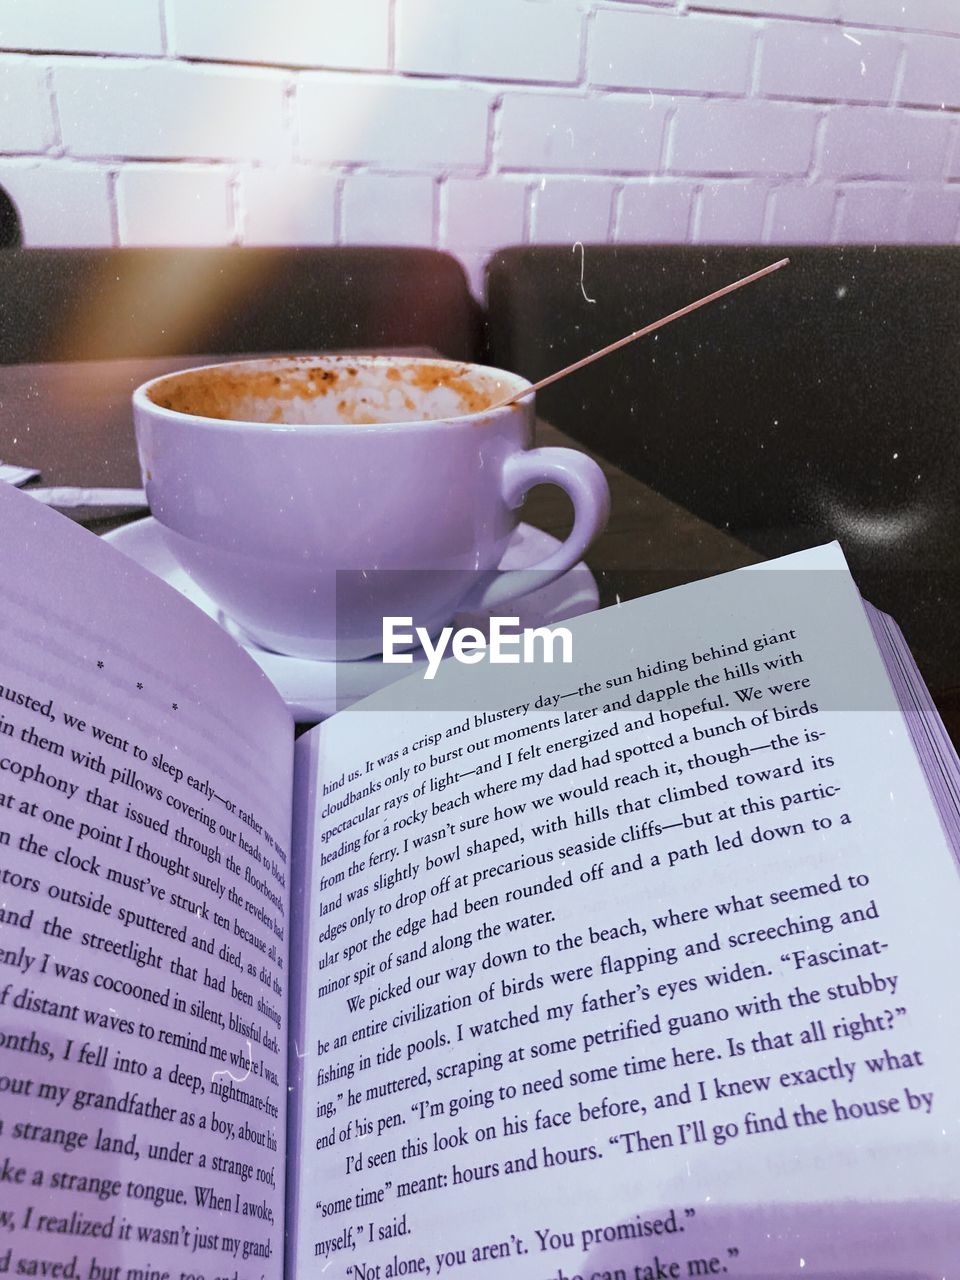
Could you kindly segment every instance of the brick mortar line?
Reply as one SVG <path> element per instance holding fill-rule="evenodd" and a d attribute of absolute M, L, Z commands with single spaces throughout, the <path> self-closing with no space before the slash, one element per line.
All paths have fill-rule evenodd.
<path fill-rule="evenodd" d="M 528 182 L 525 186 L 525 190 L 523 206 L 521 232 L 521 243 L 526 244 L 532 243 L 533 221 L 533 204 L 535 197 L 535 187 Z"/>
<path fill-rule="evenodd" d="M 893 110 L 901 110 L 914 112 L 921 111 L 935 114 L 939 116 L 949 116 L 960 113 L 960 102 L 953 104 L 942 103 L 937 105 L 929 104 L 920 104 L 909 102 L 896 102 L 893 106 Z"/>
<path fill-rule="evenodd" d="M 227 218 L 231 235 L 230 244 L 235 245 L 242 244 L 246 229 L 246 209 L 245 204 L 241 197 L 241 184 L 240 171 L 237 167 L 228 175 L 226 195 L 227 201 Z"/>
<path fill-rule="evenodd" d="M 901 242 L 907 242 L 909 235 L 911 205 L 909 188 L 901 191 L 898 207 L 895 214 L 895 224 L 896 232 Z"/>
<path fill-rule="evenodd" d="M 295 66 L 273 65 L 249 62 L 231 62 L 171 57 L 160 54 L 120 54 L 72 53 L 68 51 L 50 50 L 34 55 L 39 60 L 58 60 L 51 63 L 53 71 L 68 69 L 88 70 L 92 73 L 102 72 L 108 67 L 139 71 L 161 67 L 175 73 L 176 68 L 209 69 L 214 75 L 232 71 L 254 73 L 253 77 L 267 83 L 281 83 L 284 74 L 303 69 Z M 355 74 L 352 70 L 339 68 L 305 68 L 320 75 L 351 75 Z M 0 49 L 0 56 L 9 53 L 19 56 L 15 51 Z M 33 61 L 33 56 L 28 56 L 28 61 Z M 252 82 L 250 77 L 244 83 Z"/>
<path fill-rule="evenodd" d="M 748 70 L 748 82 L 747 95 L 754 100 L 759 96 L 760 79 L 763 49 L 763 39 L 765 32 L 763 24 L 757 24 L 751 38 L 750 60 Z"/>
<path fill-rule="evenodd" d="M 805 96 L 773 91 L 760 92 L 756 87 L 745 90 L 669 88 L 621 85 L 599 82 L 576 83 L 568 81 L 512 81 L 481 76 L 404 73 L 391 74 L 380 69 L 348 69 L 336 67 L 306 67 L 298 65 L 175 59 L 146 55 L 99 55 L 77 54 L 78 58 L 103 57 L 135 67 L 139 64 L 242 69 L 260 73 L 268 83 L 273 72 L 293 74 L 308 87 L 310 76 L 323 77 L 382 76 L 385 90 L 394 82 L 443 85 L 451 93 L 459 87 L 486 87 L 502 96 L 509 93 L 531 98 L 552 94 L 573 101 L 604 101 L 652 96 L 657 101 L 677 98 L 699 101 L 756 101 L 798 106 L 807 105 L 843 105 L 899 109 L 921 112 L 960 112 L 960 105 L 899 100 L 898 76 L 902 78 L 902 67 L 898 71 L 891 97 L 862 99 L 850 96 Z M 45 56 L 60 57 L 64 54 L 52 51 Z M 905 49 L 901 54 L 901 62 L 907 57 Z"/>
<path fill-rule="evenodd" d="M 27 58 L 28 60 L 48 58 L 52 57 L 117 62 L 149 61 L 155 63 L 167 61 L 167 56 L 163 53 L 112 51 L 86 51 L 55 48 L 26 48 L 18 46 L 0 44 L 0 55 L 8 55 Z"/>
<path fill-rule="evenodd" d="M 670 98 L 735 101 L 751 101 L 748 91 L 721 89 L 712 90 L 677 88 L 654 88 L 650 86 L 626 86 L 601 83 L 591 83 L 586 86 L 587 92 L 586 99 L 606 100 L 603 95 L 615 95 L 621 98 L 635 98 L 653 95 L 656 100 Z"/>
<path fill-rule="evenodd" d="M 283 98 L 281 112 L 281 128 L 284 135 L 289 140 L 290 157 L 291 163 L 299 156 L 301 143 L 300 114 L 298 107 L 298 87 L 296 77 L 292 75 L 287 78 L 283 88 Z"/>
<path fill-rule="evenodd" d="M 697 184 L 691 196 L 687 227 L 687 243 L 695 244 L 699 242 L 699 236 L 702 218 L 704 188 L 702 184 Z"/>
<path fill-rule="evenodd" d="M 580 44 L 578 60 L 578 72 L 577 85 L 586 86 L 588 82 L 588 68 L 589 60 L 588 45 L 592 45 L 593 38 L 592 31 L 594 24 L 593 19 L 598 9 L 594 8 L 585 11 L 581 14 L 580 31 Z"/>
<path fill-rule="evenodd" d="M 69 153 L 56 159 L 70 162 L 77 165 L 136 166 L 145 165 L 160 168 L 189 168 L 208 169 L 215 168 L 226 169 L 233 165 L 243 165 L 249 162 L 231 157 L 173 157 L 127 156 L 105 153 L 92 156 L 78 156 Z"/>
<path fill-rule="evenodd" d="M 348 177 L 361 174 L 381 176 L 418 176 L 436 180 L 445 177 L 460 179 L 479 180 L 497 175 L 486 173 L 482 164 L 469 165 L 418 167 L 385 166 L 375 161 L 328 161 L 321 158 L 308 158 L 296 160 L 296 167 Z M 231 157 L 208 163 L 233 164 L 248 164 L 249 162 Z M 251 167 L 271 168 L 267 163 Z"/>
<path fill-rule="evenodd" d="M 343 192 L 346 179 L 346 175 L 339 175 L 335 186 L 333 204 L 333 233 L 332 237 L 334 245 L 341 245 L 345 243 L 343 237 Z"/>
<path fill-rule="evenodd" d="M 438 248 L 440 243 L 441 193 L 441 187 L 445 181 L 443 176 L 434 177 L 431 183 L 431 211 L 430 218 L 431 222 L 430 237 L 431 247 Z"/>
<path fill-rule="evenodd" d="M 764 202 L 764 208 L 761 223 L 760 239 L 762 244 L 768 244 L 772 242 L 775 196 L 779 188 L 775 185 L 771 185 L 766 192 Z"/>
<path fill-rule="evenodd" d="M 124 230 L 125 232 L 122 204 L 120 182 L 120 172 L 115 172 L 113 182 L 113 200 L 116 223 L 116 234 L 117 238 L 116 242 L 118 246 L 124 245 Z"/>
<path fill-rule="evenodd" d="M 619 212 L 622 195 L 625 188 L 623 183 L 615 184 L 611 193 L 608 214 L 606 234 L 606 243 L 615 243 L 616 227 L 619 221 Z"/>
<path fill-rule="evenodd" d="M 229 60 L 187 55 L 178 55 L 166 60 L 170 65 L 182 65 L 196 67 L 233 68 L 266 72 L 277 71 L 297 72 L 306 75 L 334 75 L 344 77 L 383 77 L 386 81 L 431 83 L 439 81 L 455 84 L 524 88 L 578 88 L 578 82 L 574 79 L 553 80 L 549 79 L 511 80 L 498 75 L 455 71 L 431 72 L 383 67 L 312 64 L 297 62 L 264 62 L 249 60 Z M 158 56 L 136 55 L 156 62 L 165 60 Z M 98 58 L 97 54 L 79 54 L 75 56 Z"/>
<path fill-rule="evenodd" d="M 904 25 L 871 23 L 862 19 L 855 21 L 839 18 L 827 18 L 808 15 L 746 10 L 713 9 L 695 1 L 688 6 L 688 11 L 703 16 L 726 17 L 733 19 L 767 20 L 775 22 L 803 23 L 812 27 L 830 26 L 847 30 L 886 33 L 931 35 L 952 39 L 960 38 L 960 31 L 946 31 L 936 28 Z"/>
<path fill-rule="evenodd" d="M 398 69 L 394 74 L 394 78 L 398 80 L 430 83 L 440 81 L 468 85 L 488 85 L 501 89 L 513 88 L 522 89 L 529 87 L 535 89 L 576 89 L 587 86 L 577 78 L 568 79 L 533 78 L 529 79 L 511 79 L 493 74 L 473 73 L 461 71 L 451 72 L 428 72 L 403 69 Z"/>
<path fill-rule="evenodd" d="M 891 88 L 890 105 L 894 106 L 898 105 L 906 69 L 907 57 L 907 42 L 901 42 L 896 63 L 894 70 L 893 83 Z"/>
<path fill-rule="evenodd" d="M 0 151 L 0 160 L 16 165 L 22 161 L 22 168 L 36 167 L 37 162 L 43 162 L 49 166 L 55 166 L 61 169 L 96 172 L 104 172 L 107 164 L 116 164 L 118 160 L 104 161 L 77 159 L 68 155 L 53 155 L 49 151 L 35 152 L 14 152 Z"/>
<path fill-rule="evenodd" d="M 811 157 L 807 175 L 808 180 L 812 182 L 822 177 L 822 169 L 826 139 L 827 126 L 830 115 L 829 111 L 823 111 L 816 125 L 811 152 Z"/>
<path fill-rule="evenodd" d="M 621 182 L 616 188 L 611 203 L 611 216 L 608 234 L 608 243 L 618 243 L 623 219 L 623 204 L 624 194 L 627 188 L 625 183 Z"/>
<path fill-rule="evenodd" d="M 169 58 L 171 54 L 171 15 L 167 14 L 166 0 L 157 0 L 161 45 L 163 56 Z"/>
<path fill-rule="evenodd" d="M 43 76 L 47 99 L 50 110 L 53 135 L 53 141 L 46 150 L 51 154 L 63 154 L 63 137 L 56 86 L 54 80 L 53 68 L 46 67 Z"/>
<path fill-rule="evenodd" d="M 8 151 L 0 148 L 0 159 L 9 160 L 40 161 L 47 161 L 51 163 L 59 163 L 63 157 L 48 148 L 35 151 Z"/>
<path fill-rule="evenodd" d="M 753 96 L 743 92 L 724 90 L 708 91 L 704 90 L 614 86 L 593 84 L 585 86 L 586 92 L 561 92 L 556 95 L 571 101 L 608 101 L 612 99 L 632 99 L 653 96 L 655 102 L 671 102 L 677 99 L 710 103 L 717 101 L 755 103 L 772 103 L 794 107 L 851 106 L 857 108 L 924 113 L 960 112 L 960 106 L 942 106 L 938 103 L 907 103 L 885 99 L 858 99 L 835 96 L 824 97 L 814 96 L 805 97 L 767 92 Z M 503 86 L 503 94 L 512 92 L 516 86 Z M 528 95 L 531 100 L 544 95 L 538 91 Z M 556 85 L 554 92 L 563 88 Z"/>
<path fill-rule="evenodd" d="M 26 169 L 39 163 L 77 172 L 102 172 L 107 168 L 118 177 L 125 167 L 218 170 L 228 173 L 264 170 L 281 172 L 286 168 L 301 169 L 316 176 L 342 179 L 357 175 L 404 178 L 420 177 L 443 183 L 446 179 L 480 181 L 491 176 L 511 185 L 523 185 L 541 176 L 548 182 L 560 180 L 610 183 L 621 196 L 632 184 L 669 186 L 705 182 L 733 185 L 749 181 L 772 182 L 775 188 L 814 188 L 819 181 L 832 185 L 885 187 L 910 181 L 909 175 L 873 173 L 849 175 L 817 174 L 815 170 L 788 174 L 746 170 L 701 170 L 664 168 L 587 170 L 572 168 L 545 171 L 538 167 L 504 169 L 488 174 L 475 169 L 443 170 L 407 167 L 398 168 L 355 162 L 336 164 L 285 161 L 279 165 L 257 160 L 238 160 L 232 157 L 203 158 L 100 155 L 92 156 L 54 155 L 47 151 L 0 151 L 0 160 L 21 164 Z M 960 184 L 960 174 L 915 180 L 910 190 L 930 192 Z"/>
<path fill-rule="evenodd" d="M 665 170 L 658 168 L 637 169 L 611 168 L 594 170 L 572 168 L 558 169 L 528 168 L 513 166 L 497 170 L 502 176 L 513 175 L 542 176 L 549 180 L 562 177 L 579 179 L 588 178 L 599 180 L 607 179 L 611 181 L 654 178 L 700 180 L 740 180 L 749 179 L 805 182 L 807 178 L 806 170 L 788 173 L 746 169 L 735 169 L 681 168 Z"/>
<path fill-rule="evenodd" d="M 960 124 L 955 124 L 951 132 L 951 136 L 948 141 L 942 172 L 942 181 L 949 182 L 960 179 Z M 950 171 L 954 159 L 957 164 L 958 173 L 954 176 Z"/>
<path fill-rule="evenodd" d="M 842 186 L 837 185 L 834 195 L 834 203 L 828 235 L 830 243 L 839 243 L 840 228 L 845 200 L 845 192 Z"/>
<path fill-rule="evenodd" d="M 488 115 L 484 171 L 487 176 L 497 172 L 497 164 L 501 142 L 501 132 L 502 110 L 503 103 L 502 96 L 497 96 L 490 104 Z"/>
<path fill-rule="evenodd" d="M 669 172 L 672 163 L 674 139 L 678 109 L 675 105 L 673 108 L 669 109 L 664 119 L 662 131 L 658 173 Z"/>
<path fill-rule="evenodd" d="M 118 189 L 118 172 L 114 170 L 108 170 L 108 188 L 107 193 L 111 243 L 118 248 L 121 244 L 120 231 Z"/>
<path fill-rule="evenodd" d="M 804 97 L 788 96 L 782 93 L 772 93 L 768 92 L 748 100 L 759 102 L 771 102 L 787 104 L 803 104 L 820 107 L 838 106 L 882 110 L 892 112 L 900 111 L 919 112 L 942 115 L 946 112 L 960 111 L 960 105 L 953 106 L 929 103 L 910 103 L 893 100 L 889 97 L 882 99 L 861 99 L 836 95 L 825 97 L 814 95 Z"/>
<path fill-rule="evenodd" d="M 446 177 L 441 177 L 437 184 L 436 211 L 436 242 L 438 247 L 449 245 L 449 198 L 448 181 Z"/>

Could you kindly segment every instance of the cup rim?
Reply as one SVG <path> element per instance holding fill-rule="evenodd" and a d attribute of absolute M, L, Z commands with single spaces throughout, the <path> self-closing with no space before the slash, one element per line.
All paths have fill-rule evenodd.
<path fill-rule="evenodd" d="M 242 429 L 246 435 L 254 428 L 269 434 L 321 434 L 348 433 L 352 436 L 404 430 L 448 430 L 453 423 L 474 426 L 505 417 L 519 409 L 532 408 L 533 400 L 525 397 L 511 404 L 444 418 L 366 423 L 293 423 L 258 422 L 240 418 L 230 419 L 214 418 L 168 408 L 157 403 L 150 395 L 151 390 L 164 381 L 183 375 L 237 367 L 266 368 L 282 364 L 289 365 L 346 364 L 375 366 L 403 362 L 476 372 L 506 382 L 505 393 L 528 391 L 533 384 L 526 378 L 509 371 L 471 361 L 456 361 L 441 357 L 379 353 L 316 353 L 242 358 L 189 367 L 156 376 L 139 385 L 131 395 L 134 408 L 171 422 L 187 423 L 225 432 Z"/>

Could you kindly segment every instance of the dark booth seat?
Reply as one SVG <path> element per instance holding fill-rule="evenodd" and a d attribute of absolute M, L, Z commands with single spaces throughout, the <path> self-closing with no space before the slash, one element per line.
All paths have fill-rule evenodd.
<path fill-rule="evenodd" d="M 448 255 L 431 250 L 399 248 L 230 248 L 218 249 L 11 249 L 0 251 L 0 360 L 3 364 L 230 352 L 301 351 L 379 347 L 428 347 L 457 360 L 476 358 L 480 329 L 480 309 L 470 294 L 461 264 Z"/>
<path fill-rule="evenodd" d="M 960 548 L 960 248 L 899 247 L 770 248 L 586 246 L 581 277 L 581 257 L 567 246 L 506 249 L 488 265 L 488 358 L 534 380 L 785 254 L 791 266 L 546 389 L 537 399 L 540 414 L 652 486 L 766 555 L 776 555 L 839 538 L 864 595 L 900 622 L 928 682 L 938 689 L 960 684 Z"/>

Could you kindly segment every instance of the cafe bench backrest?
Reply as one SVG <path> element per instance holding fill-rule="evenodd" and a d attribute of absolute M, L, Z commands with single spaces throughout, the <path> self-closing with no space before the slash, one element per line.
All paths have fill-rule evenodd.
<path fill-rule="evenodd" d="M 791 266 L 606 358 L 540 394 L 542 415 L 715 524 L 760 530 L 790 524 L 830 530 L 839 509 L 883 515 L 912 508 L 945 487 L 955 490 L 955 472 L 945 476 L 943 462 L 958 460 L 960 393 L 960 248 L 728 248 L 587 246 L 582 260 L 567 247 L 512 248 L 497 254 L 488 267 L 489 355 L 495 361 L 535 379 L 780 256 L 790 255 Z"/>
<path fill-rule="evenodd" d="M 11 249 L 0 252 L 0 363 L 211 353 L 240 353 L 401 346 L 430 348 L 453 359 L 472 359 L 477 353 L 480 319 L 461 267 L 452 257 L 432 250 L 400 248 L 233 248 L 217 249 Z"/>
<path fill-rule="evenodd" d="M 792 258 L 790 266 L 564 379 L 537 397 L 540 414 L 645 482 L 767 555 L 779 554 L 838 537 L 864 593 L 899 618 L 929 680 L 960 684 L 960 645 L 948 639 L 943 614 L 960 608 L 960 247 L 865 246 L 780 248 L 589 246 L 510 247 L 488 264 L 488 358 L 534 380 L 783 255 Z"/>

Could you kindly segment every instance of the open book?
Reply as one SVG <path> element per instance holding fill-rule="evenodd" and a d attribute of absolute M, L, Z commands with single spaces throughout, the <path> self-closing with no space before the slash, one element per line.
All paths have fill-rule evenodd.
<path fill-rule="evenodd" d="M 0 1274 L 74 1280 L 281 1280 L 282 1275 L 378 1280 L 409 1275 L 517 1277 L 955 1277 L 960 1274 L 960 1046 L 954 989 L 960 966 L 957 761 L 894 625 L 864 608 L 835 546 L 705 581 L 574 621 L 573 665 L 444 667 L 432 684 L 409 678 L 294 740 L 292 717 L 257 667 L 216 625 L 114 550 L 22 495 L 0 486 Z"/>

